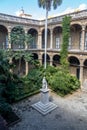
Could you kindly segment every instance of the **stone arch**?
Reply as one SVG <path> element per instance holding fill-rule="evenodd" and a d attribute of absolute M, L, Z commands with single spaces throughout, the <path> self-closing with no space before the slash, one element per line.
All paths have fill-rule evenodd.
<path fill-rule="evenodd" d="M 50 64 L 50 57 L 47 53 L 46 55 L 46 60 L 47 64 Z M 44 58 L 45 54 L 42 54 L 42 64 L 44 64 Z"/>
<path fill-rule="evenodd" d="M 38 60 L 38 54 L 36 53 L 31 53 L 33 54 L 33 58 L 34 60 Z"/>
<path fill-rule="evenodd" d="M 82 26 L 82 23 L 80 22 L 75 21 L 75 22 L 72 21 L 70 25 L 73 26 L 73 25 L 77 25 Z"/>
<path fill-rule="evenodd" d="M 18 75 L 21 75 L 22 76 L 22 75 L 25 75 L 25 61 L 23 57 L 21 58 L 21 64 L 19 63 L 19 59 L 16 60 L 15 58 L 12 59 L 13 64 L 16 66 L 14 67 L 13 72 Z M 19 66 L 20 66 L 20 69 L 19 69 Z M 19 64 L 20 64 L 20 65 Z"/>
<path fill-rule="evenodd" d="M 70 56 L 68 59 L 68 60 L 70 64 L 70 72 L 73 76 L 74 74 L 79 80 L 80 76 L 80 62 L 78 58 L 74 56 Z"/>
<path fill-rule="evenodd" d="M 0 48 L 3 49 L 7 49 L 9 47 L 8 38 L 8 31 L 6 27 L 2 25 L 0 25 Z"/>
<path fill-rule="evenodd" d="M 51 30 L 47 29 L 47 48 L 50 48 L 50 31 Z M 42 32 L 42 48 L 45 48 L 45 29 L 43 29 Z"/>
<path fill-rule="evenodd" d="M 33 61 L 38 60 L 38 54 L 36 53 L 32 53 L 32 59 L 35 60 Z M 34 68 L 34 65 L 30 62 L 28 62 L 28 70 Z"/>
<path fill-rule="evenodd" d="M 60 65 L 60 55 L 57 55 L 57 54 L 53 56 L 53 66 L 57 66 Z"/>
<path fill-rule="evenodd" d="M 28 30 L 28 34 L 31 34 L 33 38 L 32 44 L 31 42 L 30 45 L 27 47 L 33 49 L 37 49 L 38 47 L 38 31 L 36 30 L 37 29 L 31 28 Z"/>
<path fill-rule="evenodd" d="M 28 28 L 27 26 L 27 28 L 28 32 L 27 30 L 27 34 L 30 30 L 30 33 L 32 29 L 36 31 L 38 34 L 39 31 L 37 27 L 34 27 L 32 26 Z"/>
<path fill-rule="evenodd" d="M 41 29 L 41 31 L 42 33 L 44 29 L 45 32 L 45 28 L 43 26 Z M 49 26 L 46 28 L 50 31 L 51 30 Z"/>
<path fill-rule="evenodd" d="M 15 25 L 17 26 L 13 26 L 11 29 L 11 33 L 12 31 L 16 31 L 15 28 L 20 29 L 18 28 L 22 29 L 23 33 L 25 33 L 25 31 L 23 27 L 24 26 L 19 25 Z"/>
<path fill-rule="evenodd" d="M 74 56 L 70 56 L 68 59 L 68 60 L 70 64 L 70 65 L 77 66 L 75 65 L 79 66 L 80 64 L 80 62 L 78 58 Z"/>
<path fill-rule="evenodd" d="M 54 40 L 53 48 L 56 49 L 60 49 L 62 42 L 62 27 L 60 26 L 56 26 L 53 30 L 53 42 Z"/>
<path fill-rule="evenodd" d="M 87 59 L 85 59 L 83 64 L 84 64 L 85 67 L 87 67 Z"/>
<path fill-rule="evenodd" d="M 85 81 L 86 80 L 87 82 L 87 59 L 85 59 L 83 63 L 83 81 Z"/>
<path fill-rule="evenodd" d="M 81 44 L 82 30 L 82 26 L 78 24 L 72 24 L 70 27 L 70 34 L 69 45 L 69 49 L 74 49 L 78 50 L 81 49 Z"/>

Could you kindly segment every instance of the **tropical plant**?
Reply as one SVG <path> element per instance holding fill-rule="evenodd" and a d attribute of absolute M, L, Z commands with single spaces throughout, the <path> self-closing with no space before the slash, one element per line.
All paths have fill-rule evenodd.
<path fill-rule="evenodd" d="M 5 50 L 1 51 L 3 50 L 0 50 L 0 96 L 4 96 L 2 97 L 6 98 L 6 101 L 10 102 L 15 99 L 15 90 L 17 86 L 19 81 L 18 77 L 10 72 L 10 70 L 12 67 L 12 66 L 9 62 L 8 58 L 6 54 L 7 53 L 3 51 Z"/>
<path fill-rule="evenodd" d="M 25 61 L 30 62 L 32 63 L 33 57 L 32 59 L 32 54 L 31 53 L 26 51 L 27 50 L 18 50 L 14 52 L 12 56 L 13 59 L 14 57 L 14 59 L 19 61 L 18 72 L 20 73 L 18 73 L 20 77 L 21 62 L 22 60 L 22 57 Z"/>
<path fill-rule="evenodd" d="M 31 34 L 25 34 L 25 33 L 22 27 L 20 26 L 16 26 L 18 27 L 13 28 L 10 35 L 10 41 L 12 45 L 18 45 L 19 48 L 22 49 L 25 47 L 25 44 L 30 45 L 34 39 Z"/>
<path fill-rule="evenodd" d="M 13 53 L 10 51 L 12 55 L 11 56 L 12 58 L 16 58 L 14 59 L 19 61 L 18 75 L 19 74 L 20 76 L 20 70 L 22 57 L 25 61 L 32 61 L 32 54 L 31 53 L 26 51 L 26 46 L 25 48 L 25 49 L 23 49 L 26 44 L 27 47 L 27 45 L 31 44 L 34 38 L 33 38 L 31 34 L 25 34 L 23 29 L 21 28 L 23 27 L 18 26 L 14 28 L 11 33 L 11 39 L 10 37 L 11 41 L 10 40 L 11 44 L 18 45 L 20 49 L 16 51 Z"/>
<path fill-rule="evenodd" d="M 45 58 L 44 65 L 45 70 L 46 68 L 46 54 L 47 40 L 47 23 L 48 17 L 48 13 L 51 9 L 52 4 L 54 9 L 56 9 L 60 4 L 61 6 L 62 0 L 38 0 L 38 3 L 39 7 L 43 7 L 43 9 L 46 9 L 46 14 L 45 27 L 45 56 L 44 60 Z"/>

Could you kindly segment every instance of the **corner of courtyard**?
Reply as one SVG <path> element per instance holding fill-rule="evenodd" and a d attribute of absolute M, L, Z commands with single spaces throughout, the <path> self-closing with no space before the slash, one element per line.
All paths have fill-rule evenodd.
<path fill-rule="evenodd" d="M 86 92 L 79 90 L 76 92 L 74 92 L 74 93 L 64 97 L 61 97 L 52 92 L 50 92 L 50 95 L 49 100 L 57 105 L 57 108 L 54 110 L 50 112 L 46 115 L 45 116 L 38 112 L 38 111 L 31 107 L 31 105 L 39 101 L 40 99 L 40 94 L 37 94 L 21 101 L 12 105 L 12 106 L 14 110 L 20 118 L 21 120 L 17 123 L 9 127 L 10 130 L 86 130 L 87 128 L 87 92 Z"/>

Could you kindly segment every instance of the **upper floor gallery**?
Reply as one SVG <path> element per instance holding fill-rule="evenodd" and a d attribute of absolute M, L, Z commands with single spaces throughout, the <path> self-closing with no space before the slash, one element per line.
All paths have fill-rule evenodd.
<path fill-rule="evenodd" d="M 0 14 L 0 48 L 5 49 L 9 48 L 16 49 L 25 49 L 25 48 L 29 50 L 43 50 L 45 45 L 45 40 L 44 36 L 45 32 L 45 20 L 37 20 L 24 18 L 12 16 L 4 14 Z M 82 10 L 84 11 L 75 12 L 67 15 L 71 16 L 70 31 L 69 43 L 68 50 L 71 51 L 87 51 L 87 10 Z M 47 50 L 52 50 L 57 51 L 61 49 L 62 39 L 62 19 L 64 16 L 63 14 L 62 16 L 58 16 L 53 18 L 49 18 L 48 20 L 47 39 Z M 10 36 L 11 32 L 15 30 L 16 26 L 17 27 L 20 26 L 23 33 L 30 34 L 34 37 L 34 39 L 30 45 L 24 46 L 12 44 L 9 41 Z"/>

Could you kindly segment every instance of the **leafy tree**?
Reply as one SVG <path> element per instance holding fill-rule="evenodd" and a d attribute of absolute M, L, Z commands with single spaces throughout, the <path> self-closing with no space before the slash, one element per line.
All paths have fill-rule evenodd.
<path fill-rule="evenodd" d="M 45 58 L 44 65 L 45 70 L 46 68 L 46 54 L 47 40 L 47 23 L 48 17 L 48 13 L 51 9 L 51 6 L 52 4 L 54 9 L 56 9 L 60 4 L 61 6 L 62 0 L 38 0 L 38 3 L 39 7 L 43 7 L 43 9 L 46 9 L 46 14 L 45 27 L 45 56 L 44 60 Z"/>
<path fill-rule="evenodd" d="M 12 56 L 12 58 L 16 58 L 14 59 L 19 61 L 18 71 L 19 77 L 20 75 L 21 63 L 22 59 L 22 57 L 25 61 L 33 63 L 31 62 L 33 62 L 32 59 L 33 61 L 32 54 L 31 53 L 25 50 L 17 50 L 19 51 L 15 51 Z"/>
<path fill-rule="evenodd" d="M 62 23 L 63 29 L 63 33 L 62 31 L 63 36 L 63 40 L 62 47 L 60 53 L 61 59 L 60 60 L 62 68 L 62 70 L 68 72 L 69 68 L 69 63 L 67 57 L 68 59 L 68 46 L 69 42 L 70 30 L 70 23 L 71 17 L 67 16 L 66 15 L 63 19 Z"/>
<path fill-rule="evenodd" d="M 25 33 L 21 26 L 16 26 L 18 27 L 13 28 L 10 36 L 11 37 L 10 41 L 12 45 L 18 45 L 20 49 L 23 49 L 25 47 L 25 43 L 27 45 L 31 44 L 34 39 L 31 34 L 25 34 Z"/>
<path fill-rule="evenodd" d="M 10 37 L 11 37 L 11 44 L 14 45 L 14 44 L 20 46 L 20 48 L 25 45 L 25 35 L 24 31 L 21 26 L 16 26 L 18 27 L 15 27 L 12 29 Z M 21 42 L 20 43 L 20 41 L 21 41 Z"/>
<path fill-rule="evenodd" d="M 21 61 L 23 57 L 25 61 L 31 61 L 32 59 L 32 54 L 31 53 L 26 51 L 27 48 L 25 46 L 25 49 L 22 48 L 26 45 L 27 46 L 29 44 L 31 44 L 34 38 L 30 35 L 32 34 L 25 34 L 23 29 L 19 26 L 18 26 L 14 28 L 11 33 L 11 44 L 18 45 L 20 48 L 20 50 L 18 50 L 13 53 L 10 51 L 12 55 L 12 58 L 16 58 L 14 59 L 19 60 L 19 70 L 18 71 L 20 76 L 20 71 Z"/>

